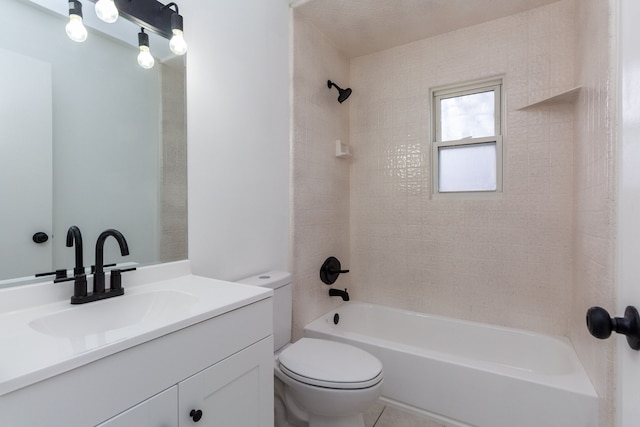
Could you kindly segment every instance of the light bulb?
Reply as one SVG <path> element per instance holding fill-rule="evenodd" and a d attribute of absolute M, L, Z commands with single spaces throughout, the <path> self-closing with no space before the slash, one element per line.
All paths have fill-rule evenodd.
<path fill-rule="evenodd" d="M 71 14 L 70 19 L 65 28 L 67 34 L 71 40 L 78 42 L 84 42 L 87 38 L 88 34 L 86 29 L 83 24 L 83 21 L 81 16 L 75 14 Z"/>
<path fill-rule="evenodd" d="M 146 69 L 150 69 L 155 65 L 155 61 L 149 50 L 149 47 L 142 45 L 140 48 L 140 52 L 138 55 L 137 60 L 140 66 Z"/>
<path fill-rule="evenodd" d="M 119 13 L 117 8 L 113 0 L 98 0 L 95 6 L 96 15 L 103 21 L 107 23 L 113 23 L 119 18 Z"/>
<path fill-rule="evenodd" d="M 184 39 L 183 35 L 183 31 L 178 29 L 172 29 L 173 35 L 170 41 L 170 49 L 174 54 L 179 55 L 184 55 L 187 51 L 187 45 Z"/>

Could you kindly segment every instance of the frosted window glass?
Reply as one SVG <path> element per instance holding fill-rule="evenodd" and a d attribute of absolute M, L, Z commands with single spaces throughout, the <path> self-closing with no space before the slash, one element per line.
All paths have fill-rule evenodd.
<path fill-rule="evenodd" d="M 495 124 L 495 91 L 489 91 L 441 99 L 440 105 L 441 109 L 441 141 L 446 141 L 457 140 L 470 137 L 476 138 L 496 135 Z"/>
<path fill-rule="evenodd" d="M 438 148 L 439 166 L 439 192 L 490 191 L 495 191 L 497 187 L 496 166 L 497 162 L 496 149 L 496 142 L 479 144 L 444 147 Z"/>

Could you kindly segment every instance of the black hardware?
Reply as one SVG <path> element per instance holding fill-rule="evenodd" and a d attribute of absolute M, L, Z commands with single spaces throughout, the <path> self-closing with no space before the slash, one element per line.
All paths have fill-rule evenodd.
<path fill-rule="evenodd" d="M 320 277 L 323 282 L 328 285 L 333 284 L 341 273 L 348 273 L 350 270 L 342 270 L 340 262 L 337 258 L 333 257 L 328 257 L 324 262 L 320 270 Z"/>
<path fill-rule="evenodd" d="M 42 277 L 56 274 L 56 272 L 46 272 L 44 273 L 37 273 L 33 276 L 36 277 Z"/>
<path fill-rule="evenodd" d="M 114 0 L 116 6 L 120 15 L 140 26 L 169 40 L 173 35 L 171 23 L 173 15 L 178 13 L 177 10 L 175 12 L 158 1 L 154 0 L 138 0 L 134 1 L 128 0 Z M 90 0 L 95 3 L 98 0 Z"/>
<path fill-rule="evenodd" d="M 96 242 L 95 271 L 93 278 L 93 292 L 88 294 L 86 283 L 86 274 L 76 275 L 76 285 L 74 288 L 74 296 L 71 297 L 71 304 L 80 304 L 122 295 L 124 294 L 124 289 L 122 288 L 120 275 L 123 270 L 113 270 L 117 272 L 111 278 L 111 288 L 105 291 L 105 279 L 103 257 L 104 259 L 104 244 L 107 238 L 111 236 L 115 238 L 119 245 L 122 256 L 129 255 L 129 249 L 125 238 L 119 231 L 112 229 L 108 229 L 101 233 Z"/>
<path fill-rule="evenodd" d="M 338 313 L 335 313 L 333 319 L 333 323 L 337 325 L 339 322 L 339 317 L 340 317 Z"/>
<path fill-rule="evenodd" d="M 347 289 L 343 290 L 341 290 L 333 288 L 329 289 L 329 295 L 332 296 L 338 296 L 342 297 L 343 301 L 348 301 L 350 300 L 349 295 L 347 291 Z"/>
<path fill-rule="evenodd" d="M 598 307 L 592 307 L 587 310 L 586 317 L 586 322 L 589 332 L 595 337 L 601 339 L 605 339 L 609 337 L 614 330 L 617 333 L 626 335 L 627 341 L 630 347 L 635 350 L 640 350 L 640 316 L 636 308 L 632 306 L 627 306 L 623 318 L 617 317 L 611 318 L 609 314 L 604 308 Z"/>
<path fill-rule="evenodd" d="M 327 85 L 330 90 L 332 86 L 336 87 L 339 93 L 339 95 L 338 99 L 339 103 L 343 103 L 351 94 L 352 92 L 351 88 L 341 89 L 340 87 L 330 80 L 328 80 Z"/>
<path fill-rule="evenodd" d="M 192 418 L 194 422 L 199 422 L 202 417 L 203 413 L 202 411 L 198 409 L 199 410 L 192 409 L 189 414 Z"/>
<path fill-rule="evenodd" d="M 71 247 L 75 245 L 75 259 L 74 276 L 85 274 L 85 271 L 83 263 L 83 247 L 82 236 L 80 230 L 77 226 L 73 225 L 68 230 L 66 240 L 66 246 Z"/>
<path fill-rule="evenodd" d="M 107 238 L 111 236 L 115 238 L 119 245 L 122 257 L 123 256 L 129 255 L 129 249 L 125 238 L 120 232 L 114 229 L 109 229 L 102 232 L 98 238 L 96 243 L 95 258 L 94 288 L 93 291 L 97 294 L 105 292 L 104 260 L 104 244 Z"/>
<path fill-rule="evenodd" d="M 105 264 L 104 263 L 103 268 L 114 267 L 118 264 L 114 263 L 110 263 L 112 264 Z M 95 265 L 91 265 L 91 274 L 94 274 L 96 270 L 95 269 Z"/>
<path fill-rule="evenodd" d="M 74 287 L 74 294 L 71 298 L 71 304 L 78 303 L 73 301 L 81 301 L 87 298 L 87 283 L 86 274 L 83 273 L 75 276 Z"/>
<path fill-rule="evenodd" d="M 35 274 L 34 277 L 42 277 L 46 276 L 55 275 L 56 280 L 57 279 L 66 278 L 67 276 L 67 270 L 65 269 L 56 269 L 58 270 L 52 272 L 38 273 Z"/>
<path fill-rule="evenodd" d="M 121 270 L 117 269 L 113 269 L 112 271 L 111 269 L 110 280 L 110 289 L 113 290 L 117 290 L 122 288 L 121 277 Z"/>
<path fill-rule="evenodd" d="M 46 233 L 42 232 L 36 232 L 32 237 L 32 239 L 35 243 L 40 244 L 47 242 L 49 237 L 48 236 Z"/>

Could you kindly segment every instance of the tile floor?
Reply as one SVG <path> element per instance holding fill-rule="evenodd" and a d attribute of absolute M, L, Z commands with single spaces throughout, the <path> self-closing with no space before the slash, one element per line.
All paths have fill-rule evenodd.
<path fill-rule="evenodd" d="M 378 402 L 364 412 L 365 427 L 447 427 L 442 424 L 413 413 L 387 405 L 383 402 Z"/>

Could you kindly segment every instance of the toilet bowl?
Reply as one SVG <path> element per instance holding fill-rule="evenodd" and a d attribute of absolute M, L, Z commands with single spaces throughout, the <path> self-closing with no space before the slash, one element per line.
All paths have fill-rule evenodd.
<path fill-rule="evenodd" d="M 362 412 L 375 402 L 380 395 L 383 378 L 382 364 L 377 358 L 363 350 L 347 344 L 314 338 L 302 338 L 294 343 L 290 343 L 291 335 L 291 274 L 274 271 L 243 279 L 238 283 L 274 288 L 274 348 L 275 402 L 275 427 L 364 427 Z"/>

